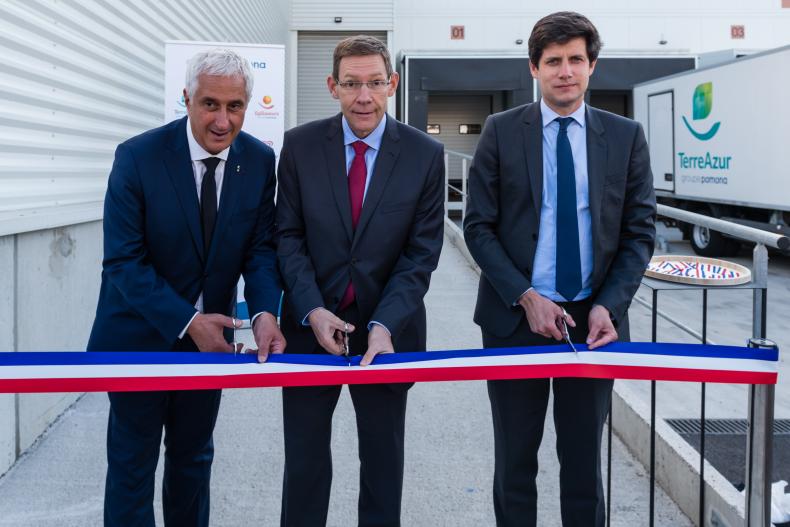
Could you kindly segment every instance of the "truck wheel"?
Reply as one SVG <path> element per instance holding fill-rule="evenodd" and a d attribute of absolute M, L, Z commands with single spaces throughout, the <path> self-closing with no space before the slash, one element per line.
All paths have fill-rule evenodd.
<path fill-rule="evenodd" d="M 698 225 L 692 225 L 690 231 L 690 243 L 695 253 L 701 256 L 715 257 L 732 256 L 737 255 L 741 245 L 735 240 L 728 238 L 721 233 Z"/>

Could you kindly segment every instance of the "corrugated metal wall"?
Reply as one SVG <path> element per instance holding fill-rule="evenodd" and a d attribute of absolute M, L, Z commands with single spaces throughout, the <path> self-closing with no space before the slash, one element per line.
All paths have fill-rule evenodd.
<path fill-rule="evenodd" d="M 286 44 L 288 36 L 288 1 L 280 0 L 169 1 L 137 0 L 130 2 L 120 0 L 3 0 L 0 4 L 0 192 L 0 235 L 70 224 L 100 218 L 103 193 L 115 146 L 132 135 L 162 124 L 164 88 L 164 40 L 178 40 Z"/>
<path fill-rule="evenodd" d="M 332 71 L 332 62 L 334 49 L 337 43 L 344 38 L 361 33 L 357 31 L 347 32 L 334 31 L 330 32 L 326 31 L 322 32 L 300 31 L 298 37 L 297 68 L 298 72 L 297 89 L 297 124 L 302 124 L 316 119 L 328 117 L 340 111 L 339 102 L 331 97 L 326 82 L 327 77 Z M 386 44 L 387 40 L 387 32 L 373 31 L 364 32 L 379 39 Z"/>
<path fill-rule="evenodd" d="M 394 16 L 395 4 L 394 0 L 337 0 L 330 2 L 322 0 L 291 0 L 291 13 L 292 27 L 301 30 L 331 30 L 340 31 L 363 30 L 392 30 L 394 26 Z M 343 22 L 335 23 L 335 17 L 340 17 Z"/>

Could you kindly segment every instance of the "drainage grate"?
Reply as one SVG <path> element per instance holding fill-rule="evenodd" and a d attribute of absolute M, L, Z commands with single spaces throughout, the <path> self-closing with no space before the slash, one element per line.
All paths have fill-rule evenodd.
<path fill-rule="evenodd" d="M 748 427 L 747 419 L 706 419 L 706 424 L 705 429 L 706 435 L 719 435 L 746 434 Z M 699 435 L 701 428 L 700 419 L 666 419 L 667 423 L 681 435 Z M 774 422 L 774 435 L 790 435 L 790 419 L 776 419 Z"/>

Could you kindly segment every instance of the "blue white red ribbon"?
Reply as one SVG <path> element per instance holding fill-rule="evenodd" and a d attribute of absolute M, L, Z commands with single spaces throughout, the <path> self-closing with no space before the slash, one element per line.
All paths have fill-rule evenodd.
<path fill-rule="evenodd" d="M 258 364 L 256 355 L 237 355 L 218 353 L 154 352 L 22 352 L 0 353 L 0 393 L 178 390 L 379 383 L 577 377 L 755 384 L 775 384 L 777 379 L 778 350 L 740 347 L 685 344 L 613 343 L 601 349 L 588 351 L 584 345 L 577 345 L 578 354 L 574 354 L 566 345 L 538 347 L 458 350 L 378 355 L 371 366 L 359 366 L 360 357 L 352 357 L 350 366 L 346 358 L 327 355 L 272 355 L 265 364 Z"/>

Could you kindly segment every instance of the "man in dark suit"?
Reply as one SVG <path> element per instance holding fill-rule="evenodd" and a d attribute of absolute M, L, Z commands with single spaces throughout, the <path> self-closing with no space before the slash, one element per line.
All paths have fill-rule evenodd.
<path fill-rule="evenodd" d="M 335 49 L 333 71 L 327 82 L 332 96 L 340 101 L 341 115 L 303 125 L 286 133 L 278 171 L 278 256 L 286 290 L 282 325 L 291 352 L 343 354 L 346 343 L 352 355 L 363 354 L 362 365 L 370 364 L 377 354 L 426 349 L 426 318 L 423 300 L 442 247 L 444 170 L 442 146 L 428 136 L 386 115 L 387 98 L 394 95 L 398 82 L 385 45 L 374 37 L 358 36 L 342 40 Z M 332 475 L 330 443 L 332 417 L 342 386 L 283 389 L 285 452 L 285 469 L 281 525 L 317 527 L 326 523 Z M 359 525 L 399 526 L 404 454 L 405 411 L 408 385 L 379 385 L 351 385 L 349 389 L 357 417 L 360 459 Z M 351 331 L 348 343 L 343 331 Z"/>
<path fill-rule="evenodd" d="M 564 323 L 570 326 L 570 338 L 594 349 L 618 339 L 629 339 L 627 311 L 654 248 L 655 204 L 647 145 L 641 127 L 633 121 L 584 105 L 584 95 L 601 46 L 596 28 L 579 13 L 560 12 L 545 17 L 535 25 L 529 41 L 530 69 L 540 88 L 543 100 L 493 115 L 486 122 L 470 169 L 468 205 L 464 228 L 466 244 L 482 270 L 474 322 L 481 325 L 484 347 L 549 345 L 563 339 Z M 535 526 L 537 458 L 550 391 L 550 379 L 493 381 L 488 383 L 495 433 L 494 506 L 498 526 Z M 600 466 L 601 433 L 611 399 L 612 380 L 559 378 L 553 380 L 554 416 L 560 465 L 561 510 L 563 526 L 603 526 L 605 513 Z"/>
<path fill-rule="evenodd" d="M 274 151 L 240 129 L 253 86 L 248 62 L 229 50 L 213 50 L 195 55 L 188 64 L 185 97 L 188 116 L 130 139 L 118 146 L 105 197 L 103 274 L 96 316 L 87 350 L 92 351 L 237 351 L 228 341 L 239 322 L 230 316 L 236 301 L 236 285 L 242 273 L 245 278 L 245 297 L 254 316 L 253 331 L 261 361 L 271 352 L 281 353 L 286 345 L 275 319 L 281 294 L 274 245 Z M 163 427 L 165 431 L 165 462 L 163 488 L 163 508 L 165 525 L 208 525 L 210 472 L 213 455 L 212 435 L 222 393 L 218 390 L 111 393 L 107 441 L 108 468 L 105 492 L 105 526 L 154 525 L 154 479 Z"/>

